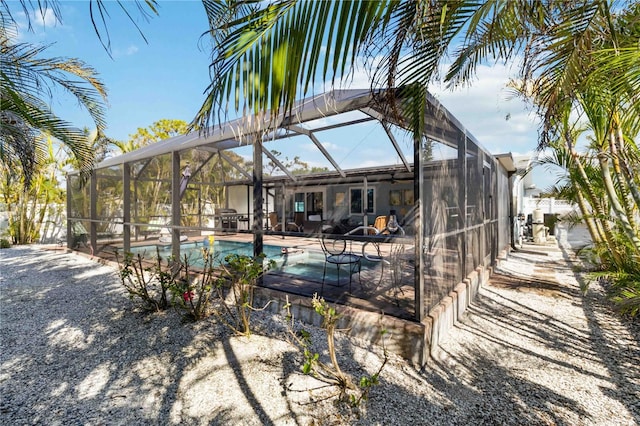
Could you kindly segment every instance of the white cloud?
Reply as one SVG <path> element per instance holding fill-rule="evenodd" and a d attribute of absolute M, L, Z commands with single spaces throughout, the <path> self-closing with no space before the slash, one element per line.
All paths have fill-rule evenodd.
<path fill-rule="evenodd" d="M 534 150 L 537 146 L 537 132 L 538 122 L 533 114 L 528 111 L 523 101 L 513 97 L 513 93 L 506 87 L 510 77 L 513 73 L 510 68 L 504 65 L 477 66 L 477 78 L 472 81 L 469 87 L 460 88 L 453 91 L 437 84 L 430 86 L 430 91 L 478 140 L 484 147 L 494 154 L 513 151 L 526 152 Z M 353 74 L 340 88 L 371 88 L 371 79 L 365 69 L 371 69 L 371 64 L 375 65 L 378 61 L 374 58 L 367 68 L 363 62 L 359 61 Z"/>
<path fill-rule="evenodd" d="M 328 152 L 329 151 L 336 151 L 343 150 L 343 149 L 341 145 L 330 142 L 322 142 L 322 144 Z"/>
<path fill-rule="evenodd" d="M 44 28 L 50 28 L 56 26 L 58 21 L 52 8 L 46 8 L 43 10 L 37 10 L 33 13 L 33 17 L 32 21 L 34 24 Z"/>
<path fill-rule="evenodd" d="M 54 31 L 62 30 L 68 32 L 72 30 L 71 26 L 65 25 L 57 19 L 53 9 L 47 8 L 41 11 L 36 5 L 34 10 L 30 11 L 28 17 L 23 10 L 14 12 L 12 15 L 15 21 L 9 28 L 14 34 L 9 36 L 20 42 L 29 42 L 38 44 L 43 42 L 47 42 L 50 35 L 55 33 Z M 72 13 L 74 9 L 67 5 L 63 5 L 63 13 L 65 16 Z"/>
<path fill-rule="evenodd" d="M 138 52 L 138 47 L 134 45 L 130 45 L 126 50 L 126 54 L 127 56 L 132 55 Z"/>
<path fill-rule="evenodd" d="M 524 152 L 534 150 L 537 145 L 537 134 L 538 122 L 534 115 L 528 111 L 524 102 L 517 98 L 513 98 L 512 94 L 506 87 L 511 72 L 508 67 L 501 65 L 494 66 L 478 66 L 477 79 L 473 81 L 470 87 L 462 88 L 453 91 L 439 86 L 432 86 L 430 90 L 434 95 L 491 153 L 511 152 L 515 151 Z"/>
<path fill-rule="evenodd" d="M 534 114 L 528 110 L 524 101 L 513 96 L 513 92 L 507 88 L 508 79 L 516 73 L 506 65 L 482 66 L 477 67 L 476 77 L 468 87 L 451 90 L 435 84 L 429 87 L 430 91 L 491 154 L 511 152 L 515 155 L 533 155 L 538 143 L 538 131 L 539 121 Z M 359 61 L 353 74 L 337 88 L 371 88 L 371 77 L 364 69 L 372 69 L 370 64 L 366 68 L 363 62 Z M 331 87 L 330 82 L 324 82 L 315 87 L 317 94 Z M 377 62 L 374 58 L 372 65 Z"/>
<path fill-rule="evenodd" d="M 514 97 L 507 85 L 509 78 L 515 74 L 510 68 L 504 65 L 478 66 L 477 71 L 477 78 L 472 81 L 469 87 L 459 88 L 453 91 L 437 85 L 432 85 L 429 90 L 491 154 L 510 152 L 514 155 L 528 155 L 535 156 L 535 150 L 538 145 L 538 133 L 539 121 L 535 115 L 528 110 L 523 100 Z M 541 169 L 533 172 L 533 180 L 540 187 L 548 187 L 558 176 Z M 369 76 L 359 67 L 349 88 L 370 88 Z"/>
<path fill-rule="evenodd" d="M 131 56 L 135 54 L 139 51 L 139 48 L 135 45 L 129 45 L 126 49 L 121 49 L 117 48 L 113 50 L 113 57 L 116 58 L 120 57 Z"/>

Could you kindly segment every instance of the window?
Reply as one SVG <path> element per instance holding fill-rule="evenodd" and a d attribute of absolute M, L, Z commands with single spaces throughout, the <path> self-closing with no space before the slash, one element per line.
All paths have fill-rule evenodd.
<path fill-rule="evenodd" d="M 313 192 L 295 192 L 293 195 L 293 213 L 305 213 L 305 217 L 311 214 L 324 214 L 324 191 L 315 191 Z M 291 206 L 291 198 L 289 198 L 289 206 Z"/>
<path fill-rule="evenodd" d="M 307 206 L 307 212 L 323 213 L 324 208 L 324 192 L 306 192 Z"/>
<path fill-rule="evenodd" d="M 304 193 L 295 193 L 294 198 L 294 212 L 304 212 L 305 210 Z"/>
<path fill-rule="evenodd" d="M 390 190 L 389 193 L 389 202 L 390 206 L 399 206 L 402 204 L 401 199 L 402 194 L 400 190 Z"/>
<path fill-rule="evenodd" d="M 375 213 L 375 188 L 367 188 L 366 205 L 366 209 L 364 208 L 363 189 L 361 188 L 350 188 L 350 213 L 352 214 Z"/>

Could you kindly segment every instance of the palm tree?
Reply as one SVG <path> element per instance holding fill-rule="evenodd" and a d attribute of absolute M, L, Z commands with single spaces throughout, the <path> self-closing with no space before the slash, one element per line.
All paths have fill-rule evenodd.
<path fill-rule="evenodd" d="M 106 89 L 98 78 L 96 71 L 77 59 L 54 58 L 50 59 L 40 57 L 46 48 L 33 46 L 27 43 L 14 43 L 6 27 L 0 27 L 0 51 L 3 59 L 0 66 L 0 161 L 7 162 L 17 160 L 21 165 L 24 172 L 25 185 L 29 185 L 34 168 L 38 160 L 38 152 L 46 152 L 46 149 L 36 149 L 39 134 L 45 133 L 61 141 L 73 154 L 78 160 L 81 170 L 87 171 L 93 163 L 93 153 L 90 149 L 86 133 L 57 116 L 51 109 L 44 98 L 51 95 L 53 89 L 61 89 L 73 95 L 89 113 L 94 121 L 98 134 L 102 135 L 106 125 L 104 119 L 104 103 L 106 99 Z"/>
<path fill-rule="evenodd" d="M 91 116 L 96 126 L 96 140 L 104 140 L 106 90 L 95 70 L 78 59 L 56 58 L 42 58 L 47 47 L 39 47 L 26 43 L 16 42 L 14 8 L 22 11 L 30 30 L 32 16 L 52 11 L 56 20 L 61 23 L 62 18 L 58 1 L 33 2 L 25 0 L 17 2 L 0 1 L 0 52 L 2 59 L 0 63 L 0 161 L 5 165 L 18 160 L 24 177 L 24 185 L 28 187 L 38 161 L 43 161 L 39 154 L 47 150 L 37 146 L 40 134 L 45 133 L 61 141 L 72 152 L 81 171 L 87 172 L 94 163 L 93 152 L 85 132 L 56 115 L 47 102 L 55 89 L 61 89 L 75 97 L 79 103 Z M 108 14 L 105 2 L 98 0 L 89 3 L 92 24 L 104 48 L 110 53 L 110 40 L 105 18 Z M 136 0 L 135 5 L 143 17 L 147 17 L 149 11 L 157 15 L 155 0 L 146 0 L 142 2 Z M 127 7 L 131 7 L 119 1 L 117 3 L 135 26 L 139 29 Z"/>
<path fill-rule="evenodd" d="M 64 155 L 59 150 L 55 150 L 51 138 L 47 138 L 37 145 L 37 149 L 45 148 L 45 152 L 39 152 L 43 160 L 36 165 L 30 187 L 26 190 L 23 185 L 21 165 L 13 163 L 6 163 L 1 166 L 3 178 L 0 184 L 0 193 L 9 213 L 9 233 L 16 244 L 26 244 L 34 242 L 40 237 L 40 231 L 46 215 L 54 213 L 64 201 L 64 190 L 59 186 L 58 181 L 64 162 Z"/>
<path fill-rule="evenodd" d="M 361 60 L 370 67 L 371 88 L 403 88 L 399 91 L 389 91 L 386 101 L 394 101 L 399 94 L 408 101 L 400 107 L 411 117 L 410 124 L 414 131 L 421 131 L 426 85 L 439 76 L 438 68 L 452 54 L 454 59 L 444 78 L 453 86 L 469 83 L 478 64 L 496 60 L 511 61 L 525 57 L 520 74 L 524 78 L 545 74 L 546 108 L 553 111 L 556 92 L 568 89 L 585 77 L 579 71 L 581 51 L 588 49 L 588 41 L 595 35 L 594 22 L 609 19 L 614 6 L 607 1 L 540 2 L 536 0 L 435 2 L 427 1 L 376 1 L 362 0 L 315 2 L 298 0 L 282 0 L 271 3 L 257 2 L 204 0 L 211 28 L 210 32 L 216 43 L 211 66 L 212 78 L 205 101 L 192 123 L 192 127 L 205 129 L 215 121 L 218 108 L 226 112 L 230 108 L 256 114 L 269 109 L 275 112 L 291 109 L 296 99 L 312 90 L 317 81 L 345 81 Z M 561 46 L 550 55 L 547 46 Z"/>

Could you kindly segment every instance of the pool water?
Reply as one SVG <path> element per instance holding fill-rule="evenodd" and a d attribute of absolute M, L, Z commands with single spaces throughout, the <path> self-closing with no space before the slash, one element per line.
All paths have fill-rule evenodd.
<path fill-rule="evenodd" d="M 301 277 L 307 279 L 320 281 L 322 278 L 325 258 L 322 252 L 304 249 L 289 248 L 275 245 L 263 245 L 263 252 L 268 260 L 274 260 L 275 266 L 271 271 L 284 273 Z M 213 247 L 213 252 L 218 262 L 222 262 L 227 255 L 233 254 L 253 256 L 253 245 L 250 243 L 215 240 Z M 210 247 L 207 243 L 189 243 L 181 245 L 181 259 L 186 255 L 190 265 L 197 267 L 203 265 L 202 249 Z M 131 252 L 135 254 L 139 253 L 148 258 L 156 256 L 156 245 L 150 246 L 132 247 Z M 326 274 L 326 280 L 335 282 L 338 278 L 337 268 L 333 265 L 327 265 Z M 161 257 L 166 258 L 171 255 L 171 246 L 158 246 Z M 361 265 L 362 269 L 374 267 L 375 263 L 362 258 Z M 340 272 L 340 281 L 348 278 L 347 266 L 343 266 Z"/>

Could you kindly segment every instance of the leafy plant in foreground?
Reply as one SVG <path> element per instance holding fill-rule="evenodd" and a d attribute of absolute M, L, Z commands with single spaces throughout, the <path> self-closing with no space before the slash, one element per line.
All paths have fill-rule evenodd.
<path fill-rule="evenodd" d="M 587 277 L 592 281 L 596 280 L 601 282 L 606 290 L 608 298 L 614 303 L 615 309 L 624 314 L 635 317 L 640 313 L 640 272 L 637 267 L 628 267 L 627 270 L 604 271 L 590 272 Z M 586 291 L 586 284 L 581 288 Z"/>
<path fill-rule="evenodd" d="M 215 273 L 216 271 L 214 266 L 216 258 L 212 252 L 207 249 L 203 249 L 202 254 L 203 266 L 202 271 L 197 274 L 190 270 L 189 261 L 188 257 L 185 255 L 182 263 L 179 276 L 171 283 L 170 288 L 172 295 L 172 301 L 175 306 L 187 312 L 187 317 L 195 321 L 208 317 L 210 313 L 211 292 L 215 284 Z"/>
<path fill-rule="evenodd" d="M 168 293 L 180 270 L 173 272 L 173 263 L 170 257 L 167 260 L 167 265 L 164 269 L 162 263 L 163 260 L 157 248 L 157 256 L 153 265 L 149 266 L 144 266 L 146 262 L 141 254 L 125 253 L 122 263 L 118 252 L 116 250 L 116 257 L 119 267 L 119 275 L 122 283 L 128 293 L 131 300 L 140 299 L 142 306 L 145 310 L 157 312 L 168 308 L 170 305 L 168 297 Z"/>
<path fill-rule="evenodd" d="M 323 319 L 322 327 L 327 331 L 327 345 L 330 364 L 322 362 L 319 354 L 311 350 L 311 334 L 303 329 L 296 333 L 293 329 L 294 320 L 290 310 L 290 304 L 287 296 L 287 302 L 284 308 L 287 312 L 287 319 L 291 325 L 290 332 L 297 344 L 302 348 L 305 361 L 302 368 L 303 374 L 310 374 L 331 386 L 337 386 L 338 393 L 331 395 L 327 398 L 337 397 L 341 401 L 345 401 L 356 407 L 369 398 L 370 391 L 374 386 L 379 384 L 379 376 L 388 361 L 388 354 L 383 341 L 384 361 L 373 375 L 361 377 L 356 387 L 352 378 L 341 369 L 337 358 L 335 340 L 335 334 L 340 316 L 324 299 L 314 294 L 312 301 L 312 306 L 317 314 L 321 315 Z M 386 334 L 386 330 L 381 330 L 382 335 Z"/>
<path fill-rule="evenodd" d="M 616 245 L 621 254 L 621 261 L 617 262 L 612 261 L 608 248 L 605 244 L 596 244 L 592 247 L 586 248 L 578 252 L 580 259 L 590 267 L 584 281 L 581 282 L 581 290 L 586 293 L 591 283 L 598 281 L 606 291 L 608 297 L 613 303 L 614 308 L 621 314 L 636 317 L 640 312 L 640 257 L 635 254 L 632 246 L 619 240 Z"/>
<path fill-rule="evenodd" d="M 218 318 L 228 326 L 235 334 L 247 336 L 251 334 L 251 315 L 253 311 L 265 309 L 268 304 L 261 308 L 254 308 L 254 294 L 258 278 L 274 265 L 274 261 L 269 261 L 265 267 L 262 262 L 263 254 L 258 258 L 254 258 L 244 255 L 228 254 L 220 266 L 221 275 L 217 280 L 215 288 L 217 297 L 220 303 L 221 310 L 214 312 Z"/>

